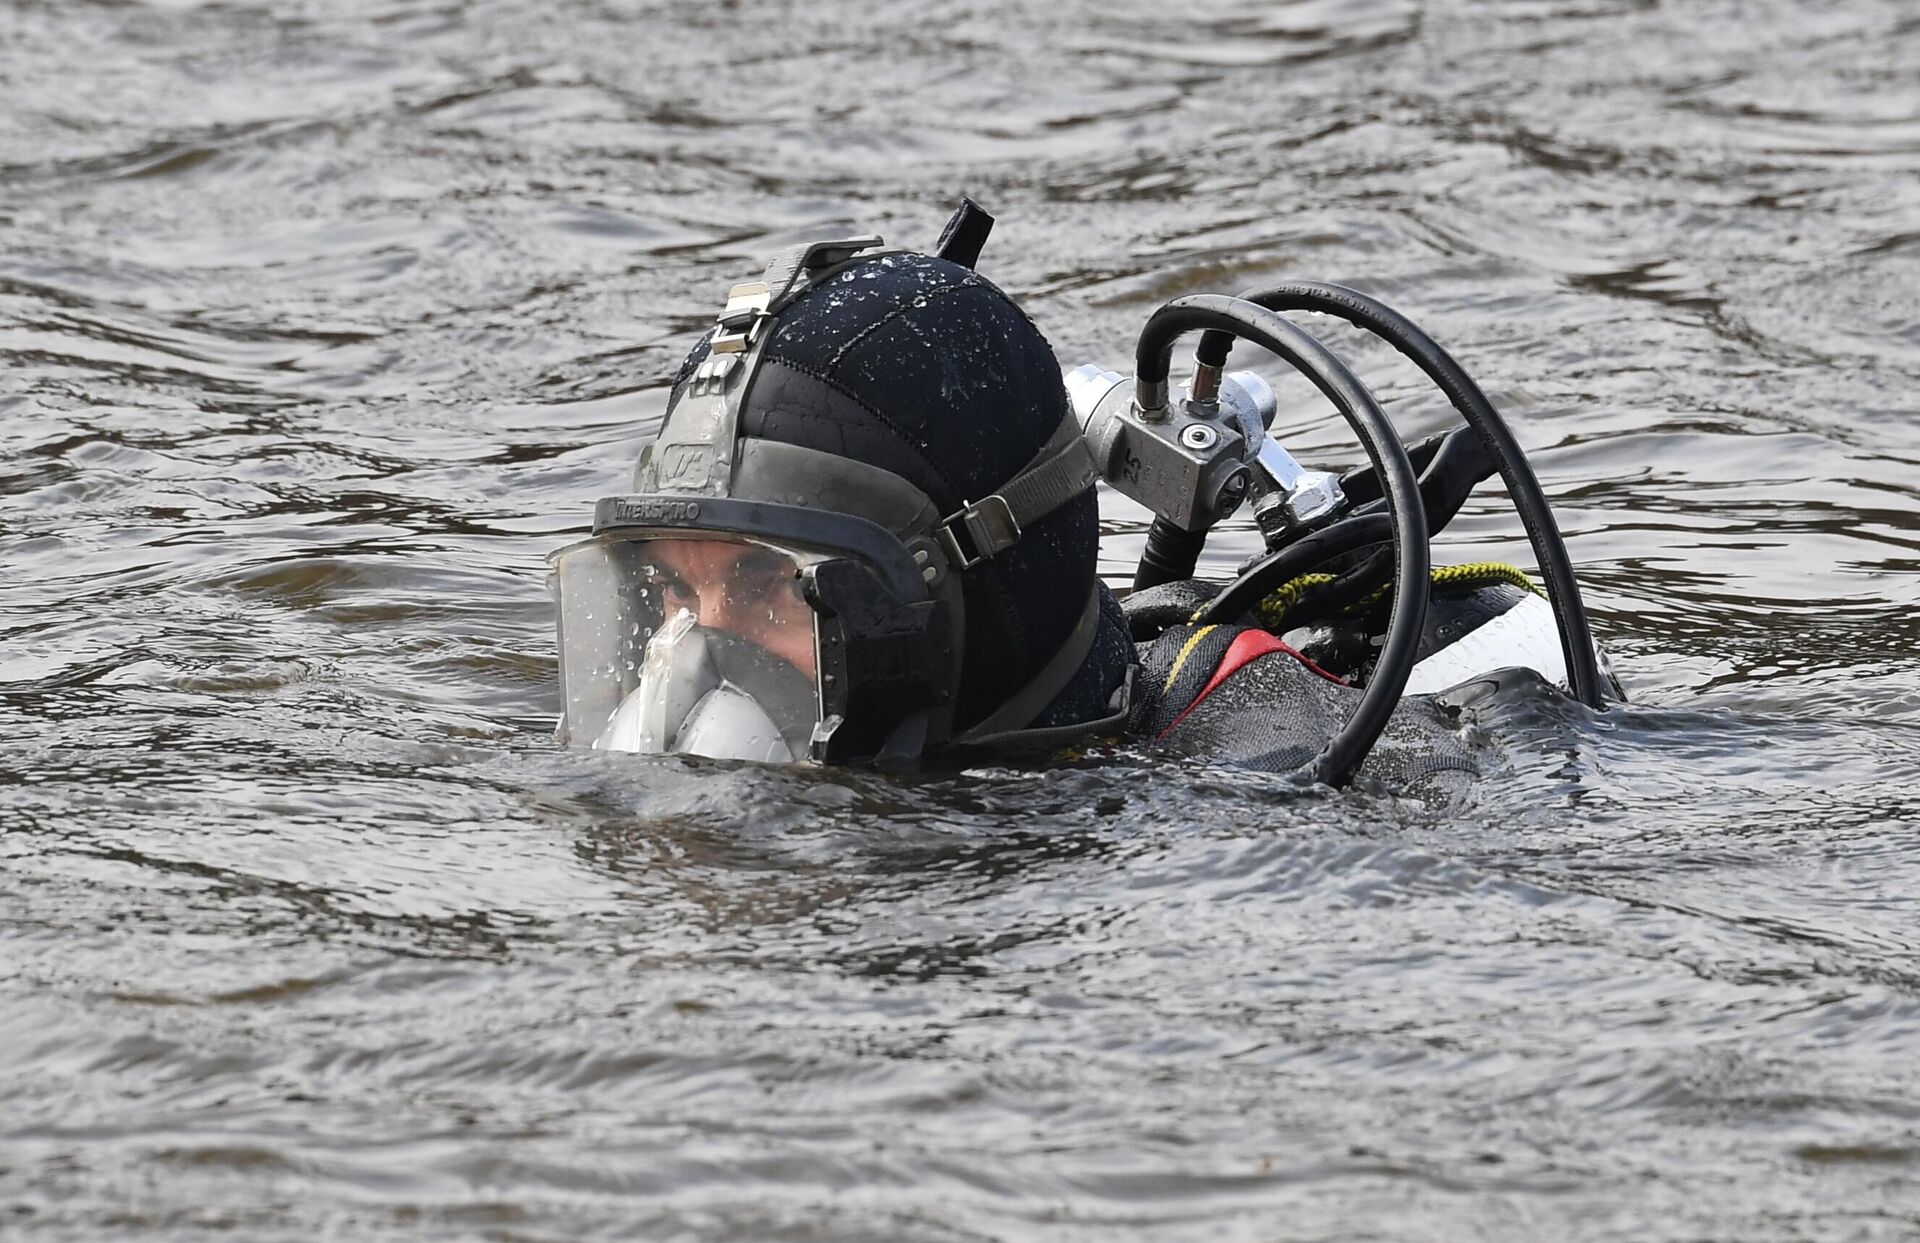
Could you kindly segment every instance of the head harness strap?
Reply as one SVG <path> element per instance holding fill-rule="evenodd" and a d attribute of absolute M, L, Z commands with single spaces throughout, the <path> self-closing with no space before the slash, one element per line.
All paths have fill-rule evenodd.
<path fill-rule="evenodd" d="M 969 503 L 936 524 L 935 535 L 954 568 L 964 570 L 1000 554 L 1019 540 L 1025 528 L 1095 486 L 1099 477 L 1095 458 L 1083 435 L 1074 412 L 1070 410 L 1048 442 L 1022 470 L 990 496 Z"/>
<path fill-rule="evenodd" d="M 662 427 L 641 474 L 640 489 L 720 497 L 728 495 L 740 411 L 770 335 L 765 328 L 779 310 L 821 273 L 883 243 L 877 235 L 863 236 L 798 245 L 777 256 L 759 280 L 734 285 L 710 337 L 708 354 L 690 377 L 684 397 Z"/>

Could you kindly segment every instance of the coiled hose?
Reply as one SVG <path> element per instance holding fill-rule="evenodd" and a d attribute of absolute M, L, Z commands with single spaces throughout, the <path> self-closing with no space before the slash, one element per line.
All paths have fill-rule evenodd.
<path fill-rule="evenodd" d="M 1219 295 L 1192 295 L 1171 301 L 1152 314 L 1136 346 L 1135 378 L 1142 391 L 1165 391 L 1173 345 L 1181 335 L 1198 330 L 1228 346 L 1235 336 L 1265 347 L 1307 377 L 1332 402 L 1355 431 L 1381 483 L 1388 514 L 1340 523 L 1267 559 L 1286 558 L 1303 570 L 1335 553 L 1334 545 L 1365 533 L 1373 540 L 1391 536 L 1397 565 L 1385 642 L 1373 674 L 1352 714 L 1304 771 L 1310 778 L 1337 787 L 1348 783 L 1383 731 L 1416 662 L 1427 610 L 1430 561 L 1428 524 L 1414 467 L 1377 401 L 1350 369 L 1321 342 L 1276 312 L 1246 300 Z M 1364 533 L 1349 523 L 1364 524 Z"/>
<path fill-rule="evenodd" d="M 1302 281 L 1251 290 L 1240 296 L 1272 312 L 1305 311 L 1330 314 L 1380 337 L 1417 366 L 1444 392 L 1456 411 L 1476 430 L 1491 452 L 1535 554 L 1556 617 L 1571 691 L 1586 706 L 1600 709 L 1602 681 L 1586 611 L 1565 544 L 1538 480 L 1513 434 L 1477 384 L 1446 350 L 1407 318 L 1372 297 L 1341 285 Z M 1216 329 L 1203 335 L 1195 354 L 1197 361 L 1218 366 L 1225 363 L 1234 334 Z"/>

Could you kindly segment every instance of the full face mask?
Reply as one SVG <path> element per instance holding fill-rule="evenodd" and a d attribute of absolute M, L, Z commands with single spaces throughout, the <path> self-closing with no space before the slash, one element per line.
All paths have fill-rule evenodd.
<path fill-rule="evenodd" d="M 817 636 L 812 612 L 801 596 L 801 573 L 818 559 L 749 540 L 635 538 L 591 541 L 563 550 L 554 558 L 571 624 L 563 627 L 562 674 L 569 728 L 596 749 L 785 762 L 804 757 L 819 716 Z"/>
<path fill-rule="evenodd" d="M 564 740 L 604 750 L 687 754 L 778 762 L 829 757 L 840 745 L 878 754 L 902 726 L 938 707 L 949 649 L 941 604 L 924 596 L 924 582 L 901 552 L 860 520 L 743 502 L 677 502 L 672 515 L 691 522 L 706 514 L 712 526 L 668 528 L 624 524 L 618 519 L 646 503 L 621 497 L 595 537 L 560 550 L 550 557 L 559 621 Z M 747 535 L 740 527 L 802 528 L 817 541 L 810 550 Z M 848 716 L 869 718 L 875 700 L 896 705 L 867 729 Z M 912 728 L 896 745 L 907 746 L 920 732 Z"/>

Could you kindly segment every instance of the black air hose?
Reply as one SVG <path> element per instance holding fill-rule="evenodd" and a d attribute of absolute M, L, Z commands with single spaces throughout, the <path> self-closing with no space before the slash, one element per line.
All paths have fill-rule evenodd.
<path fill-rule="evenodd" d="M 1414 467 L 1375 398 L 1344 363 L 1314 337 L 1275 312 L 1245 300 L 1217 295 L 1194 295 L 1173 300 L 1154 313 L 1143 330 L 1136 349 L 1135 379 L 1143 398 L 1158 394 L 1163 405 L 1173 345 L 1183 334 L 1200 329 L 1226 343 L 1235 335 L 1267 348 L 1312 381 L 1352 425 L 1382 485 L 1388 512 L 1375 541 L 1390 533 L 1394 541 L 1396 573 L 1385 643 L 1373 674 L 1352 714 L 1304 771 L 1314 779 L 1336 787 L 1345 785 L 1377 741 L 1402 693 L 1416 660 L 1425 622 L 1430 571 L 1427 522 Z M 1218 598 L 1207 612 L 1224 615 Z M 1342 522 L 1320 536 L 1348 525 Z"/>
<path fill-rule="evenodd" d="M 1377 300 L 1350 288 L 1317 282 L 1290 282 L 1246 292 L 1242 297 L 1272 311 L 1309 311 L 1332 315 L 1379 336 L 1416 365 L 1445 393 L 1456 410 L 1479 434 L 1493 456 L 1531 544 L 1556 615 L 1571 691 L 1584 705 L 1601 708 L 1601 680 L 1587 616 L 1565 544 L 1537 478 L 1513 434 L 1476 383 L 1449 353 L 1409 319 Z M 1200 362 L 1225 365 L 1233 334 L 1215 329 L 1204 334 L 1195 355 Z"/>
<path fill-rule="evenodd" d="M 1207 538 L 1208 530 L 1189 531 L 1164 518 L 1155 516 L 1150 526 L 1145 547 L 1137 565 L 1133 591 L 1141 591 L 1167 583 L 1191 578 Z"/>
<path fill-rule="evenodd" d="M 1420 487 L 1431 534 L 1437 535 L 1456 515 L 1475 486 L 1494 473 L 1496 467 L 1483 441 L 1469 427 L 1460 427 L 1408 447 L 1409 458 L 1421 472 Z M 1390 554 L 1384 550 L 1368 556 L 1343 572 L 1331 583 L 1310 593 L 1288 617 L 1289 625 L 1303 625 L 1360 602 L 1388 582 L 1392 573 Z M 1379 513 L 1382 507 L 1377 479 L 1370 468 L 1359 468 L 1340 480 L 1353 514 Z"/>
<path fill-rule="evenodd" d="M 1226 624 L 1248 614 L 1277 589 L 1333 559 L 1394 537 L 1394 523 L 1389 514 L 1374 513 L 1345 518 L 1284 546 L 1253 563 L 1192 617 L 1195 624 Z M 1394 583 L 1397 600 L 1401 585 Z"/>

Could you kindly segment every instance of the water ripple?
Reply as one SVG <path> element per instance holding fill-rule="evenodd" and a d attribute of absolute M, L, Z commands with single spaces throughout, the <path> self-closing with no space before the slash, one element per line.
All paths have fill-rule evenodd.
<path fill-rule="evenodd" d="M 526 5 L 518 2 L 24 3 L 0 16 L 0 227 L 0 723 L 0 1233 L 23 1238 L 769 1239 L 1902 1238 L 1913 1235 L 1920 1024 L 1912 835 L 1920 820 L 1915 244 L 1920 235 L 1920 23 L 1896 0 L 1815 9 L 1781 0 L 1534 0 L 1061 5 Z M 1067 361 L 1122 362 L 1145 314 L 1169 297 L 1300 275 L 1353 283 L 1407 309 L 1469 364 L 1535 454 L 1633 707 L 1595 715 L 1535 688 L 1476 704 L 1459 725 L 1487 775 L 1464 793 L 1324 793 L 1119 748 L 1055 767 L 823 773 L 560 752 L 543 556 L 626 480 L 682 354 L 727 287 L 784 243 L 856 227 L 925 247 L 962 190 L 1001 216 L 983 270 L 1025 304 Z M 1446 410 L 1403 363 L 1322 322 L 1410 435 L 1445 427 Z M 1519 525 L 1489 496 L 1451 525 L 1441 559 L 1528 559 Z M 1284 435 L 1316 464 L 1360 456 L 1305 384 L 1282 382 Z M 1105 492 L 1103 570 L 1124 580 L 1144 536 L 1142 511 Z M 1258 546 L 1244 520 L 1214 535 L 1206 566 L 1224 573 Z"/>

